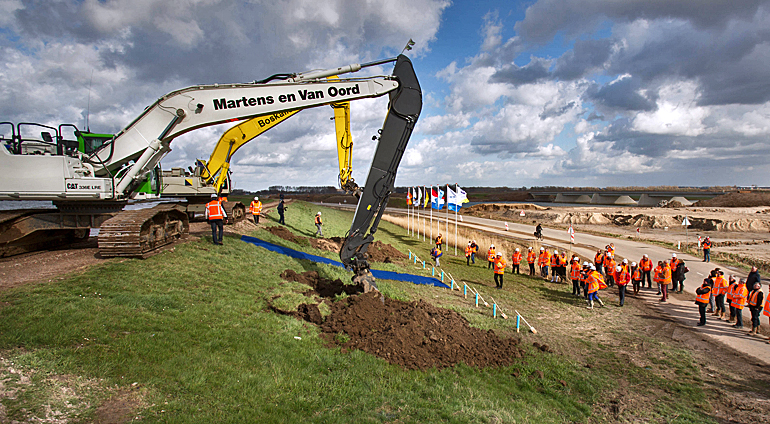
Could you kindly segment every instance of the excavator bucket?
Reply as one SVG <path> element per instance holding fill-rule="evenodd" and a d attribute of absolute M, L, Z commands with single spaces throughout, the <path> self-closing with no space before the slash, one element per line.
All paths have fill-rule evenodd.
<path fill-rule="evenodd" d="M 372 291 L 379 291 L 376 284 L 376 280 L 370 271 L 366 269 L 366 271 L 360 274 L 354 276 L 352 279 L 353 282 L 363 288 L 364 293 L 368 293 Z"/>

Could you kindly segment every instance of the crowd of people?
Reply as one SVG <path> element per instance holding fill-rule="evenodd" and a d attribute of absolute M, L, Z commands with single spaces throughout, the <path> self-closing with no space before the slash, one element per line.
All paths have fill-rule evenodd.
<path fill-rule="evenodd" d="M 610 243 L 603 249 L 598 249 L 592 261 L 582 260 L 576 253 L 567 258 L 568 252 L 555 249 L 551 251 L 541 246 L 537 252 L 531 245 L 525 254 L 517 247 L 511 256 L 511 273 L 520 274 L 523 260 L 528 264 L 528 275 L 542 278 L 554 283 L 572 283 L 572 295 L 585 298 L 588 309 L 593 309 L 595 305 L 606 306 L 599 296 L 600 291 L 609 287 L 617 286 L 620 308 L 624 305 L 628 286 L 635 296 L 644 288 L 656 290 L 661 302 L 668 302 L 670 293 L 682 293 L 689 269 L 683 260 L 673 252 L 670 259 L 653 262 L 646 253 L 636 263 L 616 257 L 614 244 Z M 761 276 L 754 266 L 745 279 L 732 275 L 728 276 L 719 268 L 713 269 L 696 290 L 696 303 L 699 307 L 700 319 L 698 326 L 706 325 L 706 315 L 711 314 L 714 318 L 728 322 L 737 328 L 743 328 L 743 309 L 747 307 L 751 313 L 751 330 L 748 334 L 761 335 L 760 317 L 764 314 L 770 321 L 770 296 L 765 296 L 761 289 Z M 487 251 L 487 268 L 492 269 L 496 288 L 503 289 L 503 277 L 508 265 L 504 256 L 491 244 Z M 465 249 L 466 265 L 473 265 L 480 249 L 475 240 L 469 240 Z M 704 261 L 709 262 L 710 239 L 704 243 Z M 437 248 L 443 242 L 440 234 L 437 240 Z"/>

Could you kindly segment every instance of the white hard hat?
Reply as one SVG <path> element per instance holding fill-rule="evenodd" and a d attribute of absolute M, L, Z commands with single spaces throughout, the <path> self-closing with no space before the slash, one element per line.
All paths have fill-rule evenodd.
<path fill-rule="evenodd" d="M 643 255 L 644 258 L 648 258 L 648 255 L 646 254 Z"/>
<path fill-rule="evenodd" d="M 211 193 L 210 198 L 215 199 L 218 197 L 217 194 L 212 194 Z"/>
<path fill-rule="evenodd" d="M 501 252 L 497 252 L 496 255 L 498 256 L 502 256 L 502 253 Z"/>
<path fill-rule="evenodd" d="M 676 253 L 672 253 L 672 257 L 675 258 L 677 257 Z"/>
<path fill-rule="evenodd" d="M 254 198 L 255 201 L 259 199 L 258 198 L 256 195 Z"/>
<path fill-rule="evenodd" d="M 558 250 L 555 249 L 554 252 L 554 254 L 558 254 Z"/>
<path fill-rule="evenodd" d="M 631 265 L 632 267 L 636 267 L 637 265 L 637 263 L 636 262 L 632 262 Z"/>
<path fill-rule="evenodd" d="M 317 214 L 317 215 L 321 215 L 321 214 L 320 210 Z"/>
<path fill-rule="evenodd" d="M 582 266 L 587 267 L 590 265 L 588 261 L 584 261 L 582 265 Z"/>
<path fill-rule="evenodd" d="M 544 247 L 541 247 L 540 249 L 541 251 L 545 250 Z"/>
<path fill-rule="evenodd" d="M 596 269 L 595 265 L 591 264 L 590 267 L 591 270 L 595 271 Z"/>
<path fill-rule="evenodd" d="M 531 245 L 529 248 L 528 246 L 528 250 L 532 250 L 532 249 Z"/>
<path fill-rule="evenodd" d="M 490 248 L 494 248 L 495 247 L 493 243 L 492 245 L 491 243 Z"/>
<path fill-rule="evenodd" d="M 622 263 L 623 262 L 625 264 L 629 263 L 628 262 L 628 260 L 627 259 L 623 259 Z"/>
<path fill-rule="evenodd" d="M 622 267 L 621 266 L 617 266 L 616 268 L 616 272 L 620 272 L 622 271 Z"/>
<path fill-rule="evenodd" d="M 516 248 L 515 251 L 518 252 L 521 250 L 518 248 Z"/>

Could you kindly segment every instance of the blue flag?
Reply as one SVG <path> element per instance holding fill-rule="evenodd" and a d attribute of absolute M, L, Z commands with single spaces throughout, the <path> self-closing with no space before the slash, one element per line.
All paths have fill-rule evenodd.
<path fill-rule="evenodd" d="M 431 204 L 432 209 L 442 210 L 444 206 L 444 191 L 437 188 L 432 188 Z"/>

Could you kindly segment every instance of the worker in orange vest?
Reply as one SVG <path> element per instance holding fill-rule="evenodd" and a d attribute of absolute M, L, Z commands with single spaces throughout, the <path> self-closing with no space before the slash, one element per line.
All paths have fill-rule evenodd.
<path fill-rule="evenodd" d="M 736 290 L 738 285 L 738 281 L 731 275 L 729 278 L 729 282 L 730 284 L 727 291 L 726 295 L 726 299 L 728 303 L 730 314 L 728 321 L 728 323 L 734 322 L 736 314 L 734 303 L 733 305 Z"/>
<path fill-rule="evenodd" d="M 611 253 L 605 253 L 605 261 L 604 265 L 605 269 L 605 281 L 607 285 L 611 287 L 615 281 L 615 270 L 617 265 L 613 256 Z"/>
<path fill-rule="evenodd" d="M 558 250 L 554 250 L 550 260 L 551 274 L 551 283 L 555 283 L 559 282 L 559 277 L 558 272 L 560 265 L 560 257 L 558 253 Z"/>
<path fill-rule="evenodd" d="M 619 291 L 619 305 L 620 307 L 624 306 L 626 288 L 631 279 L 629 272 L 621 266 L 616 266 L 615 271 L 615 282 L 618 287 Z"/>
<path fill-rule="evenodd" d="M 527 260 L 529 267 L 529 275 L 534 277 L 535 273 L 535 264 L 537 260 L 537 256 L 532 247 L 530 246 L 528 249 Z"/>
<path fill-rule="evenodd" d="M 475 264 L 475 258 L 478 253 L 479 249 L 478 245 L 475 240 L 473 240 L 471 246 L 473 249 L 473 251 L 471 253 L 471 264 Z"/>
<path fill-rule="evenodd" d="M 710 294 L 712 290 L 709 285 L 710 284 L 705 278 L 700 288 L 696 289 L 696 300 L 695 302 L 699 309 L 700 320 L 697 326 L 704 326 L 706 323 L 706 307 L 708 306 Z"/>
<path fill-rule="evenodd" d="M 702 244 L 703 254 L 704 252 L 704 257 L 703 262 L 710 262 L 710 251 L 712 246 L 712 242 L 710 241 L 710 237 L 707 236 Z"/>
<path fill-rule="evenodd" d="M 572 291 L 572 296 L 580 296 L 581 289 L 580 286 L 580 278 L 581 266 L 578 257 L 573 257 L 569 269 L 569 276 L 573 286 Z"/>
<path fill-rule="evenodd" d="M 259 200 L 258 197 L 255 196 L 252 202 L 251 202 L 249 210 L 252 213 L 255 224 L 259 224 L 259 219 L 262 209 L 262 204 Z"/>
<path fill-rule="evenodd" d="M 550 256 L 548 251 L 543 247 L 540 248 L 539 262 L 541 277 L 547 279 L 548 275 L 548 269 L 550 261 Z"/>
<path fill-rule="evenodd" d="M 662 270 L 661 282 L 662 298 L 659 300 L 662 302 L 667 302 L 668 294 L 668 286 L 671 282 L 672 275 L 671 274 L 671 270 L 667 262 L 663 261 L 662 264 L 663 269 Z"/>
<path fill-rule="evenodd" d="M 519 274 L 520 263 L 522 258 L 522 255 L 519 248 L 516 248 L 512 256 L 512 273 Z"/>
<path fill-rule="evenodd" d="M 468 241 L 468 244 L 465 249 L 466 265 L 470 265 L 471 256 L 473 253 L 472 241 Z"/>
<path fill-rule="evenodd" d="M 663 261 L 658 261 L 657 265 L 653 271 L 653 281 L 657 284 L 660 295 L 662 293 L 660 287 L 662 283 L 663 265 Z"/>
<path fill-rule="evenodd" d="M 602 301 L 598 296 L 598 291 L 602 285 L 606 286 L 604 283 L 602 275 L 597 271 L 595 265 L 590 265 L 590 270 L 586 279 L 588 297 L 587 298 L 588 305 L 587 309 L 593 309 L 594 305 L 594 301 L 598 301 L 603 308 L 604 305 Z"/>
<path fill-rule="evenodd" d="M 642 272 L 640 268 L 636 262 L 632 262 L 630 266 L 631 279 L 633 291 L 634 295 L 637 295 L 640 289 L 640 286 L 642 282 Z"/>
<path fill-rule="evenodd" d="M 604 262 L 604 254 L 603 254 L 601 249 L 599 249 L 596 254 L 595 256 L 594 263 L 596 268 L 599 273 L 602 273 L 602 269 Z"/>
<path fill-rule="evenodd" d="M 752 329 L 749 335 L 760 335 L 760 315 L 763 308 L 764 294 L 761 290 L 761 284 L 757 281 L 754 285 L 753 290 L 749 294 L 747 303 L 751 314 Z"/>
<path fill-rule="evenodd" d="M 495 248 L 494 244 L 491 244 L 488 250 L 487 256 L 488 262 L 488 269 L 493 269 L 496 256 Z"/>
<path fill-rule="evenodd" d="M 223 228 L 224 220 L 227 216 L 225 211 L 221 204 L 220 200 L 216 194 L 212 194 L 211 197 L 212 200 L 206 204 L 205 211 L 205 216 L 211 227 L 212 233 L 212 242 L 216 245 L 223 245 Z"/>
<path fill-rule="evenodd" d="M 746 304 L 747 304 L 748 292 L 747 288 L 745 286 L 745 280 L 740 279 L 736 288 L 733 295 L 733 304 L 735 305 L 736 315 L 736 322 L 733 327 L 739 328 L 743 328 L 742 312 Z"/>
<path fill-rule="evenodd" d="M 317 228 L 317 233 L 316 231 L 315 236 L 319 235 L 324 238 L 322 231 L 322 227 L 323 223 L 321 217 L 321 213 L 320 211 L 316 214 L 315 219 L 315 224 Z"/>
<path fill-rule="evenodd" d="M 435 240 L 435 244 L 438 249 L 441 249 L 443 244 L 443 238 L 442 234 L 438 234 L 438 235 Z"/>
<path fill-rule="evenodd" d="M 711 293 L 715 300 L 716 305 L 716 309 L 713 315 L 718 317 L 720 319 L 724 319 L 725 313 L 725 308 L 724 301 L 728 286 L 728 281 L 724 276 L 724 272 L 720 270 L 714 279 L 714 284 Z"/>
<path fill-rule="evenodd" d="M 587 283 L 588 275 L 591 273 L 590 264 L 588 261 L 584 261 L 581 268 L 580 273 L 580 285 L 584 296 L 587 300 L 588 296 Z"/>
<path fill-rule="evenodd" d="M 672 293 L 678 291 L 679 283 L 677 278 L 678 274 L 677 272 L 677 268 L 680 262 L 680 261 L 677 257 L 676 253 L 672 253 L 672 257 L 669 263 L 670 268 L 672 273 Z"/>
<path fill-rule="evenodd" d="M 505 269 L 507 265 L 505 261 L 501 252 L 497 252 L 494 262 L 494 278 L 497 289 L 503 289 L 503 277 Z"/>
<path fill-rule="evenodd" d="M 639 265 L 642 275 L 641 286 L 643 289 L 645 279 L 647 280 L 648 288 L 651 288 L 652 284 L 651 276 L 651 272 L 653 268 L 653 262 L 649 259 L 647 254 L 644 254 L 642 258 L 639 263 Z"/>

